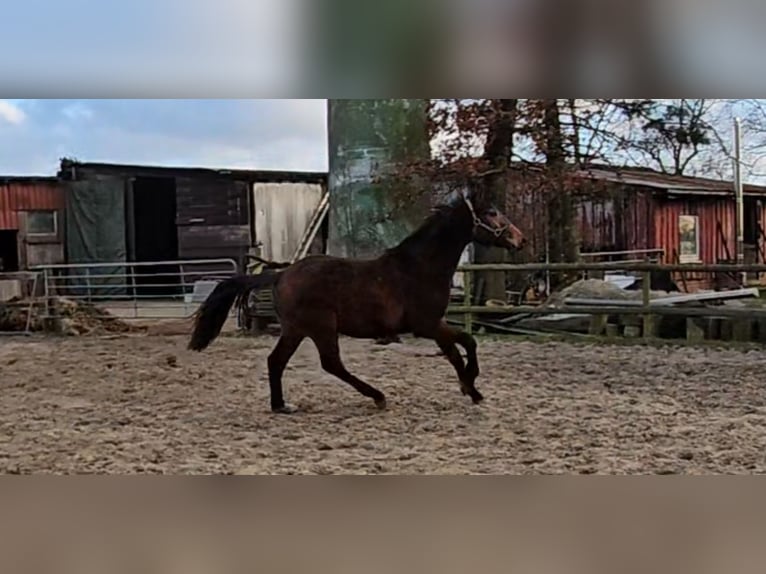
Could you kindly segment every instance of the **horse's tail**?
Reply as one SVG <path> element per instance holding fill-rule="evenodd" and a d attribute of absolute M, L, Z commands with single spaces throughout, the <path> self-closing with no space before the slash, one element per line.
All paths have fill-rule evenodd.
<path fill-rule="evenodd" d="M 247 301 L 247 297 L 252 290 L 266 288 L 275 284 L 279 277 L 279 273 L 272 271 L 266 271 L 256 275 L 240 275 L 229 278 L 217 284 L 195 314 L 193 331 L 187 349 L 198 351 L 205 349 L 219 334 L 227 318 L 229 311 L 236 301 L 240 305 L 244 305 Z"/>

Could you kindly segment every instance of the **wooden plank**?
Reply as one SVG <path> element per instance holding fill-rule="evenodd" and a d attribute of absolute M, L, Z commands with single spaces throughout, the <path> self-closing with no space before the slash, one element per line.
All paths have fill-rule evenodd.
<path fill-rule="evenodd" d="M 754 272 L 766 272 L 766 264 L 741 265 L 735 264 L 707 264 L 703 263 L 667 264 L 608 262 L 600 263 L 522 263 L 464 264 L 458 267 L 457 271 L 507 271 L 511 272 L 552 271 L 593 271 L 597 270 L 616 271 L 665 271 L 694 273 L 737 272 L 741 271 Z"/>
<path fill-rule="evenodd" d="M 651 301 L 650 307 L 671 305 L 686 303 L 729 300 L 753 297 L 759 298 L 759 291 L 757 288 L 748 288 L 722 292 L 716 292 L 692 294 L 665 297 L 653 299 Z M 610 306 L 615 304 L 635 307 L 643 305 L 643 301 L 615 299 L 573 298 L 564 299 L 565 304 L 569 305 L 598 306 Z"/>
<path fill-rule="evenodd" d="M 241 266 L 250 244 L 250 231 L 249 226 L 178 226 L 179 254 L 181 258 L 195 259 L 218 258 L 232 258 Z"/>
<path fill-rule="evenodd" d="M 198 179 L 186 178 L 176 178 L 176 191 L 177 209 L 176 220 L 178 225 L 197 223 L 205 225 L 242 225 L 249 224 L 249 211 L 248 188 L 247 183 L 224 179 L 202 178 Z"/>
<path fill-rule="evenodd" d="M 292 263 L 305 257 L 325 218 L 329 210 L 329 192 L 325 192 L 319 204 L 315 210 L 304 234 L 300 241 L 297 249 L 291 260 Z"/>
<path fill-rule="evenodd" d="M 247 254 L 247 247 L 241 246 L 212 246 L 208 247 L 195 247 L 189 248 L 180 253 L 180 257 L 188 259 L 208 259 L 231 258 L 240 266 L 244 264 L 245 255 Z M 196 267 L 193 272 L 197 273 Z"/>
<path fill-rule="evenodd" d="M 447 313 L 502 314 L 559 315 L 563 317 L 579 315 L 605 314 L 637 317 L 645 313 L 642 306 L 635 307 L 614 305 L 609 307 L 593 306 L 583 306 L 560 308 L 523 306 L 495 308 L 494 307 L 454 305 L 447 308 Z M 685 307 L 665 306 L 652 307 L 652 314 L 659 315 L 701 317 L 726 317 L 733 318 L 747 316 L 755 318 L 766 318 L 766 309 L 756 308 L 732 308 L 720 306 Z"/>
<path fill-rule="evenodd" d="M 233 226 L 244 225 L 241 223 L 237 223 L 239 217 L 235 212 L 217 213 L 213 213 L 209 211 L 199 210 L 196 209 L 185 213 L 183 217 L 176 218 L 176 225 L 180 227 L 183 226 Z"/>

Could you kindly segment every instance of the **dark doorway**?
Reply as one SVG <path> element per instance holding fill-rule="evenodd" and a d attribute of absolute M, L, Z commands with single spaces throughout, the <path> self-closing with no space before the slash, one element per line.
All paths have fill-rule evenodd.
<path fill-rule="evenodd" d="M 0 272 L 14 272 L 19 271 L 19 262 L 17 236 L 17 230 L 0 230 Z"/>
<path fill-rule="evenodd" d="M 761 213 L 761 204 L 757 199 L 745 196 L 743 206 L 743 216 L 744 221 L 743 232 L 743 240 L 746 245 L 757 245 L 759 237 L 759 225 Z"/>
<path fill-rule="evenodd" d="M 133 232 L 132 261 L 151 262 L 178 260 L 178 241 L 176 225 L 176 187 L 174 178 L 146 177 L 136 177 L 133 182 Z M 170 296 L 179 294 L 181 290 L 177 265 L 162 265 L 161 266 L 137 267 L 138 294 L 144 296 Z"/>

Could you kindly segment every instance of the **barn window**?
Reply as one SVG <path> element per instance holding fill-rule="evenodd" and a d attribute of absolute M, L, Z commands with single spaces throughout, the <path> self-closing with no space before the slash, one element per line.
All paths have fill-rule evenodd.
<path fill-rule="evenodd" d="M 57 233 L 58 226 L 56 211 L 50 210 L 27 211 L 27 235 L 52 235 Z"/>
<path fill-rule="evenodd" d="M 679 215 L 679 239 L 680 243 L 679 258 L 681 263 L 701 261 L 699 227 L 699 217 L 691 215 Z"/>

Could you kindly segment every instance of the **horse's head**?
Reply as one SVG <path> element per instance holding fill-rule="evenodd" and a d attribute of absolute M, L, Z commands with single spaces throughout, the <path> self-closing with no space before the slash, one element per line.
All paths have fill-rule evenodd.
<path fill-rule="evenodd" d="M 474 198 L 466 193 L 463 198 L 473 218 L 473 240 L 482 245 L 502 247 L 508 249 L 521 249 L 526 243 L 526 239 L 523 234 L 496 206 L 479 201 L 474 204 Z"/>

